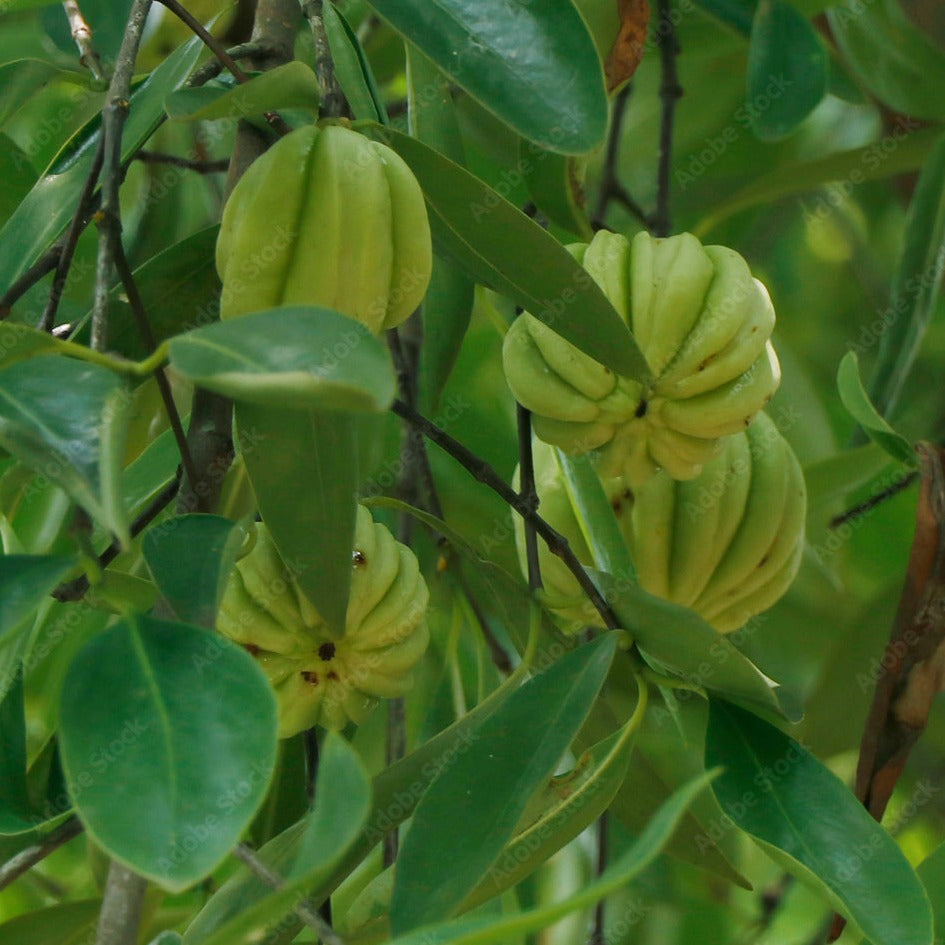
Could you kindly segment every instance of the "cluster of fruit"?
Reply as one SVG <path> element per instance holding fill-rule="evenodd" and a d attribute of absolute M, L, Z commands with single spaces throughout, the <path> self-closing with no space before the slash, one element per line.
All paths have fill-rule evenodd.
<path fill-rule="evenodd" d="M 280 710 L 279 737 L 287 737 L 318 724 L 330 729 L 341 729 L 349 722 L 361 723 L 379 699 L 403 696 L 413 683 L 413 669 L 426 650 L 429 638 L 425 618 L 429 593 L 413 552 L 394 538 L 385 526 L 374 522 L 367 509 L 359 505 L 352 558 L 352 583 L 344 636 L 335 637 L 303 593 L 280 556 L 264 523 L 256 523 L 252 550 L 238 561 L 227 582 L 217 621 L 218 630 L 254 655 L 275 689 Z"/>
<path fill-rule="evenodd" d="M 705 246 L 689 233 L 660 240 L 642 232 L 632 240 L 602 230 L 591 242 L 570 248 L 632 330 L 653 376 L 647 383 L 618 376 L 525 312 L 514 322 L 505 339 L 503 357 L 507 381 L 517 400 L 534 413 L 536 476 L 542 515 L 569 540 L 584 564 L 593 562 L 567 495 L 552 444 L 571 454 L 593 453 L 599 475 L 614 508 L 644 590 L 694 609 L 721 632 L 731 632 L 780 599 L 795 577 L 803 548 L 807 496 L 801 469 L 789 445 L 762 409 L 778 387 L 781 372 L 770 339 L 776 317 L 767 293 L 740 255 L 725 247 Z M 565 565 L 543 548 L 542 571 L 548 603 L 573 629 L 598 621 Z M 517 525 L 519 553 L 524 567 L 523 529 Z"/>
<path fill-rule="evenodd" d="M 359 321 L 375 334 L 403 323 L 418 306 L 426 292 L 432 271 L 432 242 L 423 193 L 409 168 L 393 150 L 337 123 L 300 128 L 284 136 L 250 166 L 226 202 L 215 258 L 222 281 L 221 319 L 286 305 L 329 307 Z M 236 566 L 225 593 L 217 623 L 219 630 L 254 654 L 275 688 L 280 709 L 280 736 L 286 737 L 317 724 L 333 729 L 363 720 L 378 698 L 397 698 L 411 686 L 412 672 L 429 644 L 425 618 L 428 592 L 415 555 L 359 505 L 352 562 L 353 571 L 345 634 L 336 640 L 285 567 L 266 525 L 256 525 L 256 545 Z"/>

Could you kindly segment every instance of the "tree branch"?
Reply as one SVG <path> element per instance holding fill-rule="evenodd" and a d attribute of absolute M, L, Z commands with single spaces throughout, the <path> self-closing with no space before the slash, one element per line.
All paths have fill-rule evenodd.
<path fill-rule="evenodd" d="M 138 929 L 141 920 L 147 883 L 145 879 L 113 859 L 110 865 L 98 925 L 96 945 L 136 945 Z"/>
<path fill-rule="evenodd" d="M 531 412 L 517 402 L 517 421 L 520 464 L 520 490 L 522 498 L 536 513 L 540 505 L 535 480 L 532 445 L 531 422 Z M 541 575 L 537 536 L 534 522 L 526 519 L 524 523 L 524 529 L 528 582 L 530 590 L 534 592 L 542 589 L 543 585 Z"/>
<path fill-rule="evenodd" d="M 72 839 L 81 834 L 84 828 L 78 818 L 72 816 L 50 832 L 38 843 L 19 852 L 0 867 L 0 890 L 4 889 L 29 870 Z"/>
<path fill-rule="evenodd" d="M 473 477 L 493 490 L 513 509 L 527 521 L 532 521 L 538 533 L 548 545 L 550 551 L 562 559 L 587 595 L 609 629 L 618 629 L 621 625 L 610 606 L 602 596 L 568 544 L 567 540 L 543 519 L 536 512 L 522 496 L 517 493 L 497 474 L 493 468 L 444 431 L 402 401 L 396 399 L 391 408 L 393 412 L 418 428 L 425 435 L 460 463 Z"/>
<path fill-rule="evenodd" d="M 320 113 L 323 117 L 342 117 L 351 113 L 346 98 L 335 76 L 333 61 L 323 19 L 323 0 L 304 0 L 302 7 L 303 14 L 310 23 L 315 48 L 316 68 L 321 96 Z"/>
<path fill-rule="evenodd" d="M 914 470 L 899 479 L 886 488 L 831 519 L 828 527 L 836 528 L 867 513 L 880 504 L 911 486 L 919 477 L 918 471 Z"/>
<path fill-rule="evenodd" d="M 107 79 L 102 67 L 101 59 L 92 43 L 92 32 L 86 21 L 76 0 L 63 0 L 63 7 L 70 26 L 70 31 L 80 53 L 80 63 L 87 68 L 97 82 L 105 83 Z"/>

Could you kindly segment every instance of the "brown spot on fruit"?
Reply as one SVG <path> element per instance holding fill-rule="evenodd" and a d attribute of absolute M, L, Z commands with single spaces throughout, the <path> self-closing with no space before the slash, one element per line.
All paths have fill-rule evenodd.
<path fill-rule="evenodd" d="M 329 671 L 327 675 L 328 680 L 333 681 L 337 681 L 339 677 L 338 677 L 337 673 L 333 671 Z"/>
<path fill-rule="evenodd" d="M 305 681 L 313 685 L 318 685 L 319 681 L 318 674 L 312 671 L 301 671 L 300 674 Z"/>
<path fill-rule="evenodd" d="M 318 654 L 321 660 L 326 662 L 331 660 L 335 655 L 336 650 L 334 642 L 326 642 L 321 645 L 318 650 Z"/>
<path fill-rule="evenodd" d="M 635 411 L 635 418 L 641 418 L 645 416 L 647 412 L 648 407 L 648 403 L 646 399 L 642 399 Z"/>
<path fill-rule="evenodd" d="M 260 651 L 260 647 L 251 643 L 243 644 L 244 649 L 248 652 L 253 656 L 257 656 Z"/>
<path fill-rule="evenodd" d="M 355 567 L 360 567 L 366 564 L 367 560 L 363 552 L 359 550 L 355 550 L 352 554 L 352 562 Z"/>

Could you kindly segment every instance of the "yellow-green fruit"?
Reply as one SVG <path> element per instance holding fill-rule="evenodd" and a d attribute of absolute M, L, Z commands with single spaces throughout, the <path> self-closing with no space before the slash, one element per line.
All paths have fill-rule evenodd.
<path fill-rule="evenodd" d="M 662 471 L 634 490 L 618 477 L 603 480 L 604 489 L 611 502 L 644 591 L 692 608 L 723 634 L 739 629 L 752 617 L 770 607 L 785 593 L 797 573 L 803 549 L 806 511 L 806 491 L 803 474 L 791 448 L 770 419 L 762 412 L 748 430 L 723 439 L 720 451 L 694 480 L 676 481 Z M 552 447 L 535 443 L 536 482 L 540 500 L 539 513 L 568 540 L 582 564 L 593 562 L 567 495 Z M 574 629 L 601 622 L 567 567 L 540 542 L 540 562 L 548 606 Z M 515 525 L 520 560 L 525 571 L 524 537 L 521 523 Z"/>
<path fill-rule="evenodd" d="M 676 480 L 693 479 L 719 450 L 721 437 L 744 430 L 777 389 L 781 372 L 770 339 L 776 317 L 767 292 L 738 253 L 722 246 L 704 246 L 690 233 L 659 239 L 641 231 L 631 242 L 621 235 L 600 230 L 590 243 L 569 247 L 632 330 L 654 378 L 647 386 L 615 374 L 526 312 L 515 320 L 506 336 L 502 353 L 506 377 L 514 396 L 533 413 L 534 430 L 541 439 L 573 454 L 599 450 L 599 468 L 604 476 L 621 476 L 634 486 L 642 485 L 660 468 Z"/>
<path fill-rule="evenodd" d="M 404 161 L 389 148 L 339 124 L 299 128 L 283 137 L 249 167 L 227 201 L 217 242 L 216 264 L 223 283 L 221 318 L 226 318 L 283 305 L 311 305 L 332 308 L 361 322 L 375 333 L 399 325 L 418 307 L 426 291 L 432 270 L 432 246 L 425 202 L 418 183 Z"/>
<path fill-rule="evenodd" d="M 339 640 L 330 635 L 320 615 L 303 595 L 278 553 L 265 525 L 255 525 L 255 544 L 231 572 L 216 624 L 221 633 L 251 651 L 275 688 L 280 712 L 279 737 L 287 737 L 318 724 L 337 731 L 351 721 L 361 723 L 379 699 L 402 696 L 413 685 L 413 669 L 424 654 L 429 638 L 425 618 L 429 595 L 416 558 L 409 548 L 395 540 L 386 527 L 374 522 L 368 510 L 359 505 L 352 559 L 353 572 L 345 635 Z"/>

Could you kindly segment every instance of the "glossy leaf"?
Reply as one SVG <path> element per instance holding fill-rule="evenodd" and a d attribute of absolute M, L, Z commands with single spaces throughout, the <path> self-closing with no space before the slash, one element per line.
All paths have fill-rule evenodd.
<path fill-rule="evenodd" d="M 401 848 L 391 906 L 391 925 L 395 936 L 451 916 L 481 879 L 512 836 L 530 798 L 551 773 L 580 728 L 603 683 L 616 647 L 616 634 L 608 634 L 589 644 L 575 649 L 517 690 L 483 725 L 466 752 L 442 772 L 421 800 Z M 452 859 L 448 874 L 439 867 L 458 848 L 466 852 L 461 859 Z"/>
<path fill-rule="evenodd" d="M 915 361 L 936 307 L 945 264 L 945 136 L 941 136 L 925 163 L 910 204 L 902 252 L 894 275 L 889 307 L 881 313 L 883 328 L 880 340 L 879 355 L 868 388 L 882 416 L 892 416 Z"/>
<path fill-rule="evenodd" d="M 233 522 L 216 515 L 187 514 L 175 517 L 149 529 L 143 539 L 142 552 L 159 589 L 179 621 L 210 629 L 214 627 L 218 608 L 230 572 L 235 563 L 245 532 Z"/>
<path fill-rule="evenodd" d="M 601 571 L 591 572 L 626 630 L 631 633 L 644 656 L 655 665 L 700 687 L 759 709 L 785 716 L 787 709 L 778 699 L 778 684 L 766 676 L 727 639 L 692 610 L 648 593 L 637 585 L 614 577 Z"/>
<path fill-rule="evenodd" d="M 826 49 L 809 21 L 786 0 L 759 0 L 753 19 L 749 52 L 747 97 L 753 129 L 762 140 L 775 140 L 790 134 L 821 100 L 827 91 L 828 59 Z"/>
<path fill-rule="evenodd" d="M 344 634 L 349 591 L 356 510 L 355 494 L 358 477 L 356 416 L 338 410 L 317 412 L 283 409 L 238 402 L 234 412 L 242 446 L 242 454 L 264 522 L 268 527 L 278 549 L 299 586 L 337 636 Z"/>
<path fill-rule="evenodd" d="M 18 916 L 0 924 L 0 940 L 6 945 L 85 945 L 94 940 L 101 903 L 97 898 L 63 903 L 34 910 Z"/>
<path fill-rule="evenodd" d="M 589 906 L 627 885 L 655 859 L 669 840 L 687 807 L 718 773 L 714 771 L 704 773 L 672 794 L 659 809 L 645 829 L 622 855 L 595 880 L 584 885 L 579 892 L 558 903 L 542 906 L 521 914 L 494 918 L 463 919 L 444 925 L 423 928 L 395 938 L 388 945 L 502 945 L 517 935 L 546 928 L 564 916 Z"/>
<path fill-rule="evenodd" d="M 356 118 L 387 122 L 387 113 L 369 62 L 356 35 L 341 12 L 329 1 L 322 5 L 322 18 L 332 57 L 336 78 Z"/>
<path fill-rule="evenodd" d="M 99 124 L 97 119 L 79 132 L 53 163 L 0 231 L 0 285 L 11 285 L 66 227 L 73 217 L 96 150 Z M 204 47 L 199 38 L 195 37 L 167 57 L 132 94 L 129 115 L 122 134 L 122 158 L 127 159 L 143 145 L 163 118 L 163 101 L 168 93 L 182 84 L 194 66 Z"/>
<path fill-rule="evenodd" d="M 199 328 L 172 340 L 169 350 L 172 367 L 198 385 L 239 401 L 285 409 L 361 410 L 378 411 L 386 409 L 394 398 L 395 384 L 390 358 L 385 346 L 358 322 L 329 309 L 299 306 L 271 309 Z"/>
<path fill-rule="evenodd" d="M 17 672 L 12 681 L 6 689 L 0 702 L 0 743 L 3 747 L 0 757 L 0 836 L 9 836 L 29 832 L 42 821 L 31 811 L 26 783 L 26 729 L 22 672 Z"/>
<path fill-rule="evenodd" d="M 557 448 L 555 453 L 571 505 L 586 543 L 592 554 L 595 566 L 601 570 L 631 582 L 637 582 L 637 575 L 625 540 L 600 480 L 587 455 L 569 456 Z"/>
<path fill-rule="evenodd" d="M 0 65 L 0 128 L 19 111 L 33 96 L 47 87 L 52 82 L 58 79 L 62 79 L 83 85 L 87 83 L 82 73 L 65 71 L 48 62 L 38 59 L 18 59 Z"/>
<path fill-rule="evenodd" d="M 64 578 L 74 563 L 72 559 L 60 556 L 18 555 L 0 556 L 0 637 L 12 631 L 34 611 L 38 608 L 51 592 Z"/>
<path fill-rule="evenodd" d="M 921 883 L 893 839 L 876 823 L 845 785 L 799 743 L 750 713 L 719 700 L 711 700 L 706 747 L 706 765 L 724 765 L 724 771 L 712 787 L 725 812 L 741 828 L 758 840 L 767 851 L 779 851 L 778 860 L 821 888 L 833 904 L 839 905 L 869 939 L 889 945 L 928 945 L 933 936 L 931 907 Z"/>
<path fill-rule="evenodd" d="M 97 521 L 109 529 L 123 542 L 128 542 L 127 516 L 121 489 L 121 465 L 129 399 L 125 384 L 119 376 L 99 366 L 53 355 L 42 355 L 18 362 L 0 372 L 0 444 L 24 463 L 58 484 Z"/>
<path fill-rule="evenodd" d="M 584 153 L 598 146 L 604 138 L 607 121 L 607 104 L 601 65 L 592 40 L 580 15 L 568 0 L 546 0 L 540 5 L 509 4 L 496 0 L 375 0 L 373 6 L 395 29 L 421 49 L 440 69 L 484 106 L 526 138 L 561 153 Z"/>
<path fill-rule="evenodd" d="M 170 119 L 178 121 L 204 121 L 220 119 L 242 119 L 284 109 L 305 109 L 317 113 L 319 101 L 318 81 L 311 68 L 299 60 L 294 60 L 253 77 L 248 81 L 229 88 L 216 84 L 176 90 L 165 99 L 165 109 Z"/>
<path fill-rule="evenodd" d="M 504 294 L 588 354 L 622 375 L 641 379 L 649 376 L 649 369 L 628 328 L 596 284 L 565 248 L 531 219 L 472 174 L 417 140 L 389 128 L 376 129 L 375 134 L 398 152 L 417 176 L 427 201 L 433 231 L 440 248 L 450 253 L 464 266 L 473 279 Z"/>
<path fill-rule="evenodd" d="M 938 92 L 945 80 L 945 55 L 921 30 L 911 23 L 897 0 L 876 0 L 867 5 L 854 0 L 843 0 L 826 10 L 831 32 L 839 48 L 858 79 L 883 103 L 895 111 L 921 119 L 940 120 L 945 118 L 945 102 Z"/>
<path fill-rule="evenodd" d="M 178 892 L 209 874 L 236 844 L 264 798 L 276 757 L 276 706 L 271 687 L 251 655 L 218 635 L 195 627 L 144 617 L 127 618 L 93 639 L 78 654 L 69 668 L 62 694 L 61 751 L 68 787 L 90 836 L 111 855 L 170 890 Z"/>
<path fill-rule="evenodd" d="M 340 735 L 330 734 L 320 750 L 313 810 L 302 824 L 291 868 L 287 861 L 278 872 L 285 880 L 280 888 L 254 902 L 202 941 L 202 945 L 249 945 L 264 940 L 306 892 L 325 879 L 330 870 L 346 853 L 361 833 L 371 808 L 371 790 L 369 778 L 356 752 Z"/>
<path fill-rule="evenodd" d="M 914 451 L 906 439 L 898 433 L 893 428 L 879 413 L 872 403 L 862 384 L 859 374 L 858 359 L 855 352 L 849 351 L 842 359 L 838 368 L 837 383 L 839 394 L 844 407 L 862 427 L 870 438 L 879 445 L 891 456 L 900 462 L 915 467 L 917 460 Z"/>
<path fill-rule="evenodd" d="M 583 240 L 588 241 L 594 236 L 585 204 L 585 181 L 586 163 L 585 159 L 557 154 L 523 141 L 520 148 L 520 160 L 528 189 L 537 207 L 552 222 Z"/>

